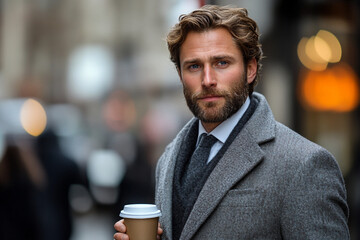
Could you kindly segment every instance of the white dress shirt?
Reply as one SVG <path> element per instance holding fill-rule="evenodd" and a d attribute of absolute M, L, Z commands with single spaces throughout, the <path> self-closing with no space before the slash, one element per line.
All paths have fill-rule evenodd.
<path fill-rule="evenodd" d="M 248 108 L 250 104 L 250 100 L 248 96 L 245 102 L 238 111 L 229 118 L 216 127 L 214 130 L 209 133 L 207 133 L 202 124 L 200 120 L 199 123 L 198 137 L 197 141 L 196 146 L 198 146 L 201 134 L 204 133 L 210 134 L 217 138 L 218 141 L 211 148 L 209 157 L 207 161 L 208 164 L 212 159 L 218 152 L 221 148 L 227 139 L 234 128 L 237 124 Z"/>

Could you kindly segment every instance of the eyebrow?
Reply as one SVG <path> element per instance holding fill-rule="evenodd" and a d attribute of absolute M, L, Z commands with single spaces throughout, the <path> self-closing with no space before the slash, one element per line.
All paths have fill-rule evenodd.
<path fill-rule="evenodd" d="M 219 55 L 211 57 L 212 60 L 218 60 L 227 59 L 231 59 L 229 60 L 236 59 L 233 56 L 229 55 Z M 185 65 L 199 62 L 200 60 L 200 58 L 194 58 L 186 60 L 185 60 L 182 65 L 184 66 Z"/>
<path fill-rule="evenodd" d="M 231 59 L 229 60 L 236 59 L 232 56 L 228 55 L 220 55 L 212 57 L 212 59 L 216 60 L 227 59 Z"/>

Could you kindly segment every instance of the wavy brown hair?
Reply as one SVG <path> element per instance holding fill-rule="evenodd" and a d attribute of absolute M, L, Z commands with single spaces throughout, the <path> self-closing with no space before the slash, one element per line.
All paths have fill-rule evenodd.
<path fill-rule="evenodd" d="M 234 41 L 239 48 L 243 55 L 245 67 L 251 59 L 255 58 L 257 62 L 257 74 L 255 79 L 249 86 L 249 95 L 253 92 L 254 88 L 257 83 L 259 74 L 261 67 L 261 60 L 263 56 L 262 49 L 259 39 L 259 32 L 258 27 L 255 21 L 248 17 L 248 11 L 244 8 L 234 8 L 226 6 L 206 5 L 188 14 L 184 14 L 179 17 L 179 22 L 172 28 L 167 37 L 167 43 L 170 54 L 171 61 L 175 64 L 176 68 L 180 71 L 180 60 L 179 58 L 180 48 L 186 38 L 188 33 L 192 31 L 198 32 L 202 32 L 218 28 L 226 28 L 230 33 Z"/>

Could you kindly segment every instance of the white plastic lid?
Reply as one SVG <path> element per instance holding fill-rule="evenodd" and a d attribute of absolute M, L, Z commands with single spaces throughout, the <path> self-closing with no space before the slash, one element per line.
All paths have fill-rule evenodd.
<path fill-rule="evenodd" d="M 139 219 L 153 218 L 161 216 L 161 211 L 153 204 L 128 204 L 130 205 L 125 205 L 123 210 L 120 213 L 120 217 L 124 218 Z"/>

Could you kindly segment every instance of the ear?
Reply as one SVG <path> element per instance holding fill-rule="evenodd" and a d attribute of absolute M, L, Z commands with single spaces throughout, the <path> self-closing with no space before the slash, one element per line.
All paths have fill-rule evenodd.
<path fill-rule="evenodd" d="M 257 71 L 257 62 L 255 58 L 253 58 L 248 62 L 247 67 L 247 80 L 248 84 L 252 83 L 256 77 Z"/>

